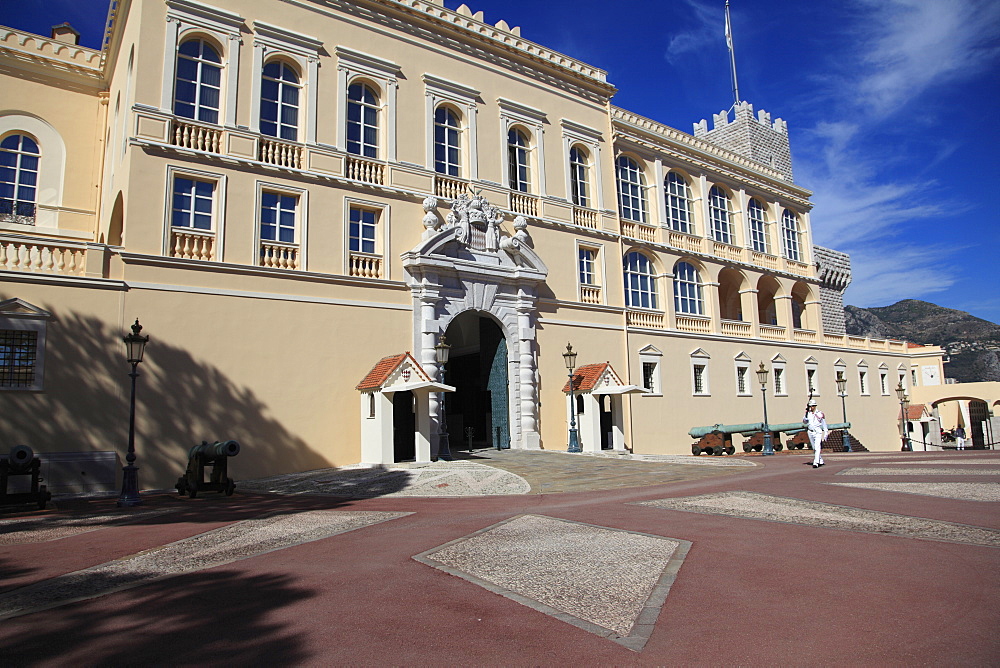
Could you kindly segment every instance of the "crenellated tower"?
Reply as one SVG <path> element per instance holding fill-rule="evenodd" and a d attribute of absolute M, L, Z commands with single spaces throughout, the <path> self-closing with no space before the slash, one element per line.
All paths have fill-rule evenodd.
<path fill-rule="evenodd" d="M 823 327 L 825 333 L 837 335 L 845 334 L 845 321 L 843 295 L 852 280 L 850 256 L 845 253 L 818 246 L 813 246 L 813 253 L 820 285 L 819 287 Z"/>
<path fill-rule="evenodd" d="M 755 118 L 753 105 L 747 102 L 741 102 L 735 105 L 734 119 L 729 121 L 729 112 L 725 110 L 713 115 L 713 128 L 709 130 L 707 121 L 703 119 L 694 125 L 694 136 L 705 140 L 780 172 L 785 180 L 793 182 L 792 162 L 786 122 L 779 118 L 772 122 L 770 113 L 760 109 Z"/>

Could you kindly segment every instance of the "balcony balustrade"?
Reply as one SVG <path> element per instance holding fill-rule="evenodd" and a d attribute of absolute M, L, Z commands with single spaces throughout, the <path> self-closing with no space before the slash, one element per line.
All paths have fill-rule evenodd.
<path fill-rule="evenodd" d="M 593 210 L 580 207 L 573 207 L 573 220 L 574 224 L 591 229 L 597 229 L 597 213 Z"/>
<path fill-rule="evenodd" d="M 207 261 L 214 260 L 214 250 L 215 236 L 214 232 L 197 230 L 187 228 L 171 227 L 171 240 L 169 252 L 171 257 Z"/>
<path fill-rule="evenodd" d="M 601 288 L 597 286 L 581 285 L 580 290 L 581 301 L 590 304 L 601 304 Z"/>
<path fill-rule="evenodd" d="M 509 209 L 516 214 L 520 214 L 535 217 L 538 215 L 538 202 L 536 197 L 517 192 L 511 192 L 509 196 Z"/>
<path fill-rule="evenodd" d="M 298 256 L 299 250 L 297 245 L 277 242 L 273 241 L 261 241 L 260 254 L 260 266 L 270 268 L 285 269 L 296 270 L 300 268 Z"/>
<path fill-rule="evenodd" d="M 303 159 L 303 149 L 301 146 L 273 140 L 269 139 L 261 138 L 259 146 L 259 160 L 267 164 L 296 169 L 302 169 Z"/>
<path fill-rule="evenodd" d="M 347 178 L 367 183 L 378 185 L 384 185 L 385 181 L 385 165 L 381 163 L 353 156 L 347 156 L 346 161 L 346 174 Z"/>
<path fill-rule="evenodd" d="M 171 142 L 174 146 L 213 153 L 222 153 L 222 132 L 221 128 L 174 119 L 172 126 Z"/>
<path fill-rule="evenodd" d="M 759 336 L 763 339 L 775 341 L 782 341 L 786 339 L 786 328 L 782 326 L 760 324 L 759 329 Z"/>
<path fill-rule="evenodd" d="M 724 335 L 748 338 L 752 337 L 752 327 L 750 323 L 741 321 L 725 320 L 721 320 L 721 333 Z"/>
<path fill-rule="evenodd" d="M 0 270 L 34 273 L 74 276 L 83 276 L 85 272 L 85 261 L 86 247 L 79 245 L 72 245 L 52 241 L 11 238 L 0 238 Z"/>
<path fill-rule="evenodd" d="M 630 310 L 626 310 L 626 325 L 632 327 L 638 327 L 654 329 L 663 329 L 664 323 L 664 314 L 661 312 Z"/>
<path fill-rule="evenodd" d="M 382 278 L 382 268 L 383 258 L 379 255 L 367 254 L 356 252 L 351 252 L 349 258 L 349 275 L 353 277 L 370 278 Z"/>
<path fill-rule="evenodd" d="M 710 333 L 711 329 L 711 319 L 707 317 L 677 314 L 676 319 L 676 326 L 678 330 L 693 333 Z"/>
<path fill-rule="evenodd" d="M 451 200 L 457 199 L 463 194 L 468 192 L 468 182 L 460 179 L 449 177 L 439 174 L 435 174 L 434 179 L 434 191 L 436 196 Z"/>
<path fill-rule="evenodd" d="M 652 243 L 658 242 L 657 235 L 657 228 L 649 225 L 632 221 L 622 220 L 620 222 L 622 235 L 631 238 Z"/>

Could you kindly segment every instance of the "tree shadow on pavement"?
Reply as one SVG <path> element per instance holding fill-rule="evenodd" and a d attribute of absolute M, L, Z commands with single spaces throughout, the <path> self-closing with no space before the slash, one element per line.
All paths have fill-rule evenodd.
<path fill-rule="evenodd" d="M 172 577 L 132 590 L 5 620 L 0 626 L 0 643 L 4 648 L 5 666 L 50 664 L 61 665 L 262 665 L 295 665 L 309 659 L 300 637 L 276 612 L 316 594 L 295 585 L 289 575 L 243 575 L 221 569 Z"/>

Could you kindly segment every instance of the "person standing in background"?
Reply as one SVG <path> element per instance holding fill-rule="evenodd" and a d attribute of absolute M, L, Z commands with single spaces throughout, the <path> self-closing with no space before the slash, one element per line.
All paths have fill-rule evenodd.
<path fill-rule="evenodd" d="M 814 451 L 814 455 L 812 467 L 817 468 L 824 464 L 821 451 L 823 442 L 827 439 L 829 432 L 824 412 L 817 410 L 817 401 L 810 399 L 807 404 L 806 412 L 802 421 L 806 425 L 811 445 Z"/>

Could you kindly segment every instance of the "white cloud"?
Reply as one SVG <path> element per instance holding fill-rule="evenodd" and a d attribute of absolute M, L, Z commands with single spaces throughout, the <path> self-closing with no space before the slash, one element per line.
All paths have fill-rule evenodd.
<path fill-rule="evenodd" d="M 694 25 L 691 29 L 671 35 L 665 56 L 668 61 L 672 63 L 676 62 L 679 57 L 686 54 L 703 52 L 706 48 L 719 47 L 724 44 L 724 15 L 717 4 L 709 4 L 692 0 L 683 0 L 683 3 L 689 7 L 691 11 L 685 15 L 693 19 Z"/>
<path fill-rule="evenodd" d="M 929 295 L 947 290 L 955 281 L 950 272 L 945 247 L 939 244 L 929 245 L 885 245 L 877 247 L 859 247 L 851 251 L 854 280 L 845 295 L 845 302 L 857 306 L 882 306 L 892 304 L 902 299 Z"/>

